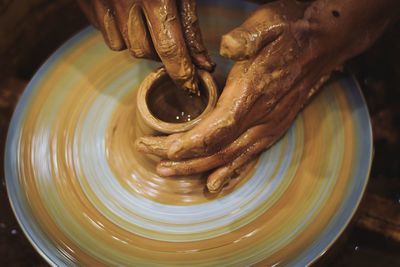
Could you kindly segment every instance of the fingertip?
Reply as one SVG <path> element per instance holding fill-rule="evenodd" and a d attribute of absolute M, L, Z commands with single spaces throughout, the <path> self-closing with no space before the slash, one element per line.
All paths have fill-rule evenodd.
<path fill-rule="evenodd" d="M 213 179 L 208 179 L 207 184 L 207 188 L 210 193 L 217 193 L 221 190 L 225 183 L 225 181 L 224 177 L 219 176 L 216 178 L 211 176 L 210 178 L 215 178 Z"/>
<path fill-rule="evenodd" d="M 182 87 L 185 90 L 189 92 L 197 95 L 198 93 L 199 95 L 199 90 L 197 80 L 195 77 L 196 76 L 191 76 L 190 78 L 183 82 Z"/>
<path fill-rule="evenodd" d="M 231 170 L 228 166 L 225 166 L 220 168 L 215 171 L 208 177 L 207 184 L 206 186 L 210 193 L 216 193 L 220 192 L 225 185 L 230 179 L 232 175 L 232 171 Z"/>
<path fill-rule="evenodd" d="M 168 145 L 166 144 L 166 140 L 168 140 L 164 137 L 150 136 L 145 136 L 140 138 L 135 141 L 135 146 L 138 150 L 138 151 L 146 154 L 150 154 L 163 158 L 167 158 L 167 149 Z"/>
<path fill-rule="evenodd" d="M 139 138 L 135 140 L 134 144 L 134 148 L 138 151 L 143 153 L 147 153 L 148 151 L 147 146 L 146 146 L 144 141 L 143 138 Z"/>
<path fill-rule="evenodd" d="M 114 51 L 120 51 L 126 49 L 126 45 L 124 41 L 116 20 L 110 7 L 105 6 L 103 3 L 98 3 L 95 7 L 97 11 L 98 20 L 100 24 L 101 31 L 104 39 L 109 48 Z"/>
<path fill-rule="evenodd" d="M 205 70 L 212 73 L 215 70 L 216 64 L 212 61 L 208 59 L 204 59 L 204 60 L 200 62 L 196 62 L 196 66 L 201 69 Z"/>
<path fill-rule="evenodd" d="M 162 164 L 158 164 L 156 168 L 156 172 L 161 176 L 167 177 L 170 176 L 174 176 L 176 174 L 174 170 L 171 168 L 163 166 Z"/>
<path fill-rule="evenodd" d="M 260 26 L 258 21 L 257 24 L 246 25 L 246 26 L 243 25 L 222 36 L 220 48 L 220 54 L 225 57 L 238 61 L 248 59 L 253 56 L 257 54 L 263 47 L 277 39 L 281 35 L 283 31 L 286 26 L 283 24 L 268 24 Z"/>
<path fill-rule="evenodd" d="M 208 59 L 204 64 L 202 67 L 206 70 L 210 72 L 214 72 L 216 65 L 217 64 L 210 59 Z"/>
<path fill-rule="evenodd" d="M 207 188 L 210 193 L 219 193 L 217 192 L 221 191 L 222 187 L 221 184 L 207 184 Z"/>
<path fill-rule="evenodd" d="M 192 55 L 194 64 L 199 68 L 205 70 L 209 72 L 213 72 L 215 68 L 216 65 L 211 59 L 206 52 L 203 53 L 197 54 L 194 56 L 193 57 Z"/>
<path fill-rule="evenodd" d="M 235 30 L 230 33 L 223 35 L 221 40 L 220 49 L 220 55 L 234 60 L 238 60 L 245 59 L 247 55 L 246 50 L 247 42 L 246 38 L 244 38 L 242 33 L 238 30 Z"/>

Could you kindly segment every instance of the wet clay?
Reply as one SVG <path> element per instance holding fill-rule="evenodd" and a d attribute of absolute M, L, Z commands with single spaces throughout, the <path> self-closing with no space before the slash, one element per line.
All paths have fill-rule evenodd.
<path fill-rule="evenodd" d="M 108 158 L 107 159 L 112 170 L 119 183 L 131 194 L 139 195 L 157 202 L 174 205 L 189 205 L 201 203 L 225 196 L 242 185 L 246 183 L 253 174 L 257 160 L 251 164 L 225 187 L 222 190 L 218 195 L 207 192 L 206 185 L 208 173 L 199 175 L 172 177 L 162 177 L 156 174 L 156 165 L 159 159 L 146 157 L 135 149 L 134 142 L 138 136 L 143 135 L 138 124 L 141 121 L 135 121 L 132 123 L 125 123 L 133 118 L 137 118 L 137 111 L 133 105 L 119 105 L 114 112 L 107 131 L 106 146 Z M 136 91 L 126 97 L 125 103 L 136 103 Z"/>
<path fill-rule="evenodd" d="M 150 111 L 155 117 L 165 122 L 178 123 L 188 122 L 198 117 L 206 108 L 208 100 L 208 94 L 201 82 L 199 84 L 200 96 L 192 94 L 177 87 L 169 77 L 165 76 L 152 87 L 149 92 L 146 100 Z"/>
<path fill-rule="evenodd" d="M 155 135 L 176 133 L 183 132 L 190 130 L 213 111 L 218 99 L 218 88 L 216 82 L 211 74 L 206 71 L 198 70 L 199 84 L 201 91 L 195 95 L 183 90 L 175 85 L 167 73 L 166 68 L 162 67 L 151 72 L 141 83 L 137 94 L 136 103 L 137 114 L 136 118 L 139 122 L 137 126 L 141 129 L 143 135 Z"/>

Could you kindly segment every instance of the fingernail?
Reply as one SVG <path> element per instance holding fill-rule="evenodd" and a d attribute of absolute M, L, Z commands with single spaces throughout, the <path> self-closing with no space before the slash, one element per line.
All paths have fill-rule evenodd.
<path fill-rule="evenodd" d="M 198 94 L 199 92 L 198 86 L 195 78 L 191 78 L 189 79 L 183 83 L 182 88 L 194 94 Z"/>
<path fill-rule="evenodd" d="M 159 175 L 164 176 L 171 176 L 175 175 L 175 171 L 173 169 L 166 167 L 161 166 L 157 166 L 156 170 Z"/>
<path fill-rule="evenodd" d="M 210 58 L 208 62 L 207 60 L 208 69 L 206 69 L 210 72 L 213 72 L 215 70 L 216 64 L 217 63 L 213 62 Z"/>
<path fill-rule="evenodd" d="M 126 48 L 126 47 L 121 34 L 116 24 L 116 21 L 110 10 L 107 10 L 106 14 L 104 16 L 104 23 L 105 31 L 107 36 L 108 42 L 110 49 L 116 51 L 120 51 Z"/>
<path fill-rule="evenodd" d="M 212 183 L 207 183 L 207 187 L 210 193 L 215 193 L 220 191 L 222 187 L 223 183 L 224 180 L 222 179 L 218 179 L 211 182 Z"/>
<path fill-rule="evenodd" d="M 215 68 L 216 64 L 214 63 L 206 52 L 203 53 L 199 54 L 197 54 L 193 59 L 195 63 L 196 66 L 201 69 L 205 70 L 209 72 L 213 72 Z"/>

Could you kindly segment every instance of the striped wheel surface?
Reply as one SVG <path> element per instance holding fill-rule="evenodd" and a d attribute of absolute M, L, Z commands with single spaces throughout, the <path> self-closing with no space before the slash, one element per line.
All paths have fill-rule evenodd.
<path fill-rule="evenodd" d="M 331 81 L 297 119 L 284 138 L 261 156 L 243 180 L 238 181 L 216 198 L 204 193 L 204 179 L 199 177 L 163 178 L 156 175 L 153 170 L 154 166 L 133 149 L 135 134 L 135 92 L 143 78 L 158 65 L 149 61 L 132 59 L 126 52 L 118 53 L 110 51 L 104 44 L 100 34 L 91 27 L 81 32 L 56 51 L 40 69 L 29 84 L 16 109 L 8 135 L 5 163 L 7 186 L 13 208 L 25 233 L 42 256 L 54 265 L 118 265 L 153 266 L 158 265 L 245 266 L 253 264 L 268 265 L 306 265 L 323 253 L 344 229 L 357 207 L 367 182 L 371 162 L 372 148 L 371 129 L 368 112 L 358 85 L 352 77 L 343 77 Z M 217 55 L 220 36 L 241 23 L 254 6 L 246 2 L 226 1 L 206 1 L 199 5 L 201 22 L 205 41 L 217 63 L 216 77 L 225 77 L 232 63 Z"/>

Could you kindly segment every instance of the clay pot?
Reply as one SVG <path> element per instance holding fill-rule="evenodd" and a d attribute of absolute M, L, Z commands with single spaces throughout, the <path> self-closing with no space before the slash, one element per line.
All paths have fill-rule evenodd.
<path fill-rule="evenodd" d="M 170 134 L 187 131 L 191 129 L 196 125 L 213 110 L 216 104 L 218 96 L 218 91 L 216 83 L 211 74 L 206 71 L 198 70 L 200 96 L 192 95 L 176 87 L 167 73 L 164 66 L 152 72 L 143 80 L 138 91 L 137 98 L 136 113 L 138 130 L 140 131 L 139 136 L 148 135 Z"/>

